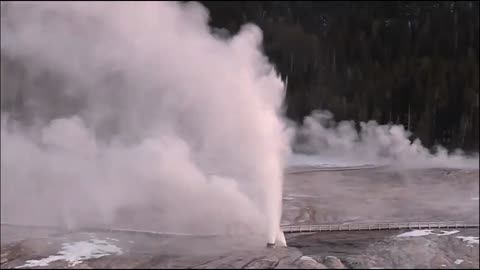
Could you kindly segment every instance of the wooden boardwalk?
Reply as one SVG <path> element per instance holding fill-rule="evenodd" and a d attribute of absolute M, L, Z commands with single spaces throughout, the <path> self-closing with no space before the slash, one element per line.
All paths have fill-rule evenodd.
<path fill-rule="evenodd" d="M 376 230 L 390 230 L 413 229 L 437 229 L 460 228 L 479 228 L 479 224 L 472 223 L 456 222 L 399 222 L 395 223 L 363 223 L 341 224 L 313 225 L 284 225 L 280 227 L 284 233 L 315 232 L 330 231 L 353 231 Z"/>

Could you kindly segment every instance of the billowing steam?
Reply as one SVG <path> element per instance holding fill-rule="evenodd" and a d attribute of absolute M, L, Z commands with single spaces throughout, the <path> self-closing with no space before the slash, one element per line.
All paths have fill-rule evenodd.
<path fill-rule="evenodd" d="M 118 224 L 158 230 L 219 233 L 244 228 L 264 237 L 261 242 L 274 241 L 277 236 L 281 215 L 281 198 L 284 161 L 288 150 L 288 136 L 281 117 L 281 108 L 284 95 L 283 84 L 261 51 L 262 33 L 255 25 L 245 25 L 237 35 L 229 37 L 216 35 L 208 28 L 208 10 L 196 3 L 154 2 L 15 2 L 2 4 L 1 40 L 2 60 L 2 98 L 16 97 L 22 92 L 22 113 L 2 113 L 1 146 L 1 220 L 34 224 L 66 224 L 70 226 L 88 226 Z M 21 78 L 10 76 L 8 63 L 22 63 Z"/>
<path fill-rule="evenodd" d="M 1 33 L 2 111 L 1 146 L 1 220 L 10 222 L 78 226 L 114 225 L 134 228 L 202 233 L 246 232 L 250 235 L 257 235 L 261 243 L 286 240 L 278 233 L 281 215 L 282 183 L 284 161 L 289 151 L 289 130 L 281 117 L 284 94 L 283 84 L 261 51 L 262 33 L 255 25 L 245 25 L 235 37 L 208 27 L 208 11 L 197 3 L 151 2 L 2 2 Z M 317 112 L 306 118 L 303 125 L 297 129 L 297 143 L 294 150 L 333 161 L 430 167 L 478 167 L 478 158 L 467 159 L 460 153 L 448 154 L 443 149 L 432 154 L 417 141 L 411 142 L 402 126 L 380 125 L 374 122 L 361 123 L 361 131 L 357 131 L 352 121 L 334 122 L 331 113 Z"/>
<path fill-rule="evenodd" d="M 321 164 L 327 162 L 344 166 L 353 165 L 386 165 L 407 168 L 479 168 L 478 155 L 467 157 L 460 149 L 451 153 L 439 145 L 433 152 L 423 146 L 419 139 L 410 140 L 411 133 L 405 130 L 402 125 L 379 125 L 376 121 L 360 122 L 360 130 L 356 129 L 355 121 L 344 121 L 336 122 L 329 111 L 316 111 L 304 119 L 303 125 L 297 129 L 297 142 L 294 147 L 296 152 L 305 154 L 296 156 L 294 162 L 306 164 Z"/>

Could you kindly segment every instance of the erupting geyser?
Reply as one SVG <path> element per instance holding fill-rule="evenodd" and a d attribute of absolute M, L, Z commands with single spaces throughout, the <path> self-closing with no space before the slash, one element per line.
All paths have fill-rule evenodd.
<path fill-rule="evenodd" d="M 1 20 L 2 88 L 1 207 L 2 221 L 30 223 L 55 223 L 60 222 L 80 225 L 111 224 L 126 221 L 121 213 L 130 209 L 136 214 L 135 221 L 159 229 L 198 232 L 220 232 L 232 223 L 246 225 L 260 235 L 261 243 L 273 243 L 284 235 L 280 230 L 283 165 L 288 148 L 288 136 L 281 116 L 284 93 L 283 83 L 261 51 L 262 36 L 259 28 L 253 25 L 244 25 L 238 34 L 229 37 L 219 36 L 208 26 L 208 11 L 198 3 L 152 2 L 3 2 Z M 18 95 L 24 98 L 16 108 L 5 104 L 18 104 Z"/>
<path fill-rule="evenodd" d="M 276 245 L 278 245 L 282 247 L 286 247 L 287 245 L 287 244 L 284 233 L 282 232 L 284 231 L 279 230 L 276 241 Z"/>
<path fill-rule="evenodd" d="M 267 242 L 266 248 L 273 248 L 277 246 L 284 247 L 288 246 L 287 245 L 284 233 L 280 230 L 277 231 L 277 237 L 276 235 L 275 241 L 271 241 Z"/>

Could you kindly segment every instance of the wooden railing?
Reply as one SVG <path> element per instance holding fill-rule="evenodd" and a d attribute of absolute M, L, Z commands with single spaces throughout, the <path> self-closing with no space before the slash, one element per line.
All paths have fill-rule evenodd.
<path fill-rule="evenodd" d="M 452 228 L 479 228 L 479 224 L 458 222 L 398 222 L 394 223 L 367 223 L 337 224 L 313 225 L 284 225 L 280 227 L 284 233 L 310 232 L 331 231 L 351 231 L 374 230 L 386 230 L 415 229 L 429 229 Z"/>

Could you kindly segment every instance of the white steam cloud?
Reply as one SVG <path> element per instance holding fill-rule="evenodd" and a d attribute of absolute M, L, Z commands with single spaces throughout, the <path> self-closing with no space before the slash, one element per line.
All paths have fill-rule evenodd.
<path fill-rule="evenodd" d="M 224 37 L 214 34 L 208 26 L 208 11 L 198 3 L 154 2 L 13 2 L 2 4 L 1 48 L 3 57 L 26 63 L 24 73 L 25 110 L 36 113 L 29 128 L 2 112 L 1 183 L 2 221 L 30 223 L 59 223 L 74 226 L 121 224 L 160 230 L 220 233 L 240 224 L 260 236 L 262 243 L 275 241 L 280 224 L 283 168 L 288 149 L 288 134 L 280 115 L 284 94 L 283 83 L 261 51 L 262 33 L 255 25 L 244 25 L 236 36 Z M 12 90 L 8 82 L 2 82 L 2 97 Z"/>
<path fill-rule="evenodd" d="M 437 146 L 434 152 L 422 146 L 420 139 L 410 140 L 411 133 L 405 130 L 402 125 L 380 125 L 375 121 L 359 122 L 360 130 L 357 129 L 354 121 L 344 121 L 336 122 L 329 111 L 315 111 L 305 119 L 302 126 L 297 129 L 297 142 L 294 147 L 296 152 L 303 153 L 303 155 L 299 155 L 292 161 L 298 163 L 329 163 L 347 165 L 387 165 L 402 168 L 452 168 L 467 169 L 478 168 L 479 164 L 478 154 L 469 156 L 465 155 L 460 149 L 450 153 L 442 146 Z"/>

